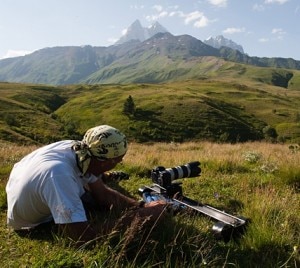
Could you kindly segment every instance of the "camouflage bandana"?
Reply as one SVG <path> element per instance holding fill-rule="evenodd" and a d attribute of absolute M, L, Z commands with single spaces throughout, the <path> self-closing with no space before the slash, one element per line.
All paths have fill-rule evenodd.
<path fill-rule="evenodd" d="M 118 157 L 126 154 L 127 150 L 127 141 L 125 135 L 115 128 L 107 125 L 103 125 L 88 129 L 84 136 L 83 140 L 75 143 L 73 148 L 78 156 L 79 164 L 82 170 L 83 174 L 85 174 L 89 166 L 92 155 L 93 156 L 100 160 L 105 160 Z"/>

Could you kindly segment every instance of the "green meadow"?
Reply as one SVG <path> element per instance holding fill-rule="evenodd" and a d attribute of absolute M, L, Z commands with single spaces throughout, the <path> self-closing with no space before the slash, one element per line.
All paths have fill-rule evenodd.
<path fill-rule="evenodd" d="M 224 76 L 218 76 L 218 81 L 204 76 L 200 79 L 158 84 L 119 84 L 52 86 L 28 84 L 0 83 L 0 237 L 0 267 L 273 267 L 300 267 L 299 243 L 300 219 L 299 213 L 300 161 L 300 116 L 299 111 L 300 99 L 299 80 L 295 74 L 288 88 L 274 86 L 264 71 L 247 68 L 243 71 L 243 79 L 237 80 L 232 69 L 224 67 Z M 108 124 L 118 127 L 129 137 L 129 150 L 122 165 L 115 167 L 130 174 L 129 180 L 112 183 L 110 186 L 139 200 L 138 189 L 144 185 L 152 185 L 148 172 L 156 166 L 173 167 L 193 161 L 200 161 L 202 170 L 201 177 L 181 179 L 184 195 L 223 210 L 233 215 L 246 217 L 251 220 L 243 236 L 227 243 L 216 239 L 211 231 L 214 221 L 200 214 L 192 214 L 188 211 L 175 215 L 169 214 L 162 223 L 154 225 L 148 232 L 135 223 L 124 232 L 114 232 L 102 237 L 94 244 L 75 248 L 70 241 L 57 235 L 54 225 L 44 226 L 34 232 L 21 236 L 6 227 L 6 200 L 5 187 L 10 171 L 14 164 L 26 154 L 44 144 L 67 138 L 80 139 L 87 128 L 100 124 Z M 105 219 L 118 216 L 111 212 L 96 214 L 94 220 L 98 225 Z M 125 113 L 124 108 L 130 96 L 134 101 L 134 108 Z"/>
<path fill-rule="evenodd" d="M 100 124 L 108 124 L 117 126 L 132 140 L 139 142 L 166 142 L 170 141 L 179 142 L 202 140 L 231 143 L 262 140 L 274 142 L 293 143 L 299 143 L 300 131 L 300 90 L 284 88 L 270 85 L 266 83 L 248 82 L 244 79 L 239 83 L 232 81 L 228 78 L 216 81 L 212 79 L 188 80 L 183 82 L 156 84 L 141 84 L 75 85 L 57 87 L 25 84 L 0 83 L 0 115 L 0 138 L 21 144 L 46 143 L 64 138 L 79 138 L 89 127 Z M 124 114 L 124 105 L 130 96 L 134 103 L 134 110 L 128 114 Z"/>
<path fill-rule="evenodd" d="M 251 220 L 244 235 L 238 239 L 226 243 L 215 238 L 211 231 L 214 221 L 200 214 L 191 214 L 187 211 L 176 215 L 169 214 L 162 223 L 154 226 L 147 232 L 134 224 L 123 233 L 114 232 L 101 238 L 93 246 L 85 245 L 80 248 L 75 248 L 70 241 L 57 235 L 54 226 L 45 226 L 29 234 L 21 236 L 6 228 L 6 206 L 5 185 L 12 165 L 24 155 L 37 147 L 36 145 L 24 146 L 1 142 L 0 185 L 0 205 L 1 209 L 0 244 L 1 267 L 233 267 L 299 267 L 299 221 L 300 153 L 299 146 L 293 145 L 271 144 L 263 142 L 253 142 L 234 144 L 220 144 L 208 142 L 158 143 L 149 144 L 131 143 L 123 164 L 115 168 L 130 173 L 130 179 L 111 184 L 110 186 L 136 198 L 140 198 L 138 191 L 139 187 L 153 184 L 148 174 L 151 169 L 157 166 L 173 167 L 197 160 L 201 162 L 202 173 L 199 177 L 181 179 L 184 195 L 215 207 L 237 216 L 243 216 Z M 96 214 L 95 222 L 100 224 L 105 219 L 114 216 L 109 213 Z"/>

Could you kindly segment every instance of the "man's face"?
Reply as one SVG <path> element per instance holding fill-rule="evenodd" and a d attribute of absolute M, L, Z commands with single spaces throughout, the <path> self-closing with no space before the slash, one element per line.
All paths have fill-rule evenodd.
<path fill-rule="evenodd" d="M 91 160 L 88 170 L 88 172 L 92 173 L 93 175 L 98 176 L 103 173 L 112 169 L 119 163 L 123 161 L 122 160 L 124 156 L 120 156 L 115 158 L 105 160 L 101 160 L 96 157 L 92 157 Z"/>

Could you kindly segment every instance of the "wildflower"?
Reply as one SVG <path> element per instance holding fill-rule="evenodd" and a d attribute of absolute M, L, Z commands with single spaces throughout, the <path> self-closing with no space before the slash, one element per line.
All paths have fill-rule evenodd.
<path fill-rule="evenodd" d="M 246 161 L 252 164 L 255 163 L 257 163 L 261 158 L 262 157 L 261 154 L 260 154 L 256 152 L 248 151 L 250 152 L 245 152 L 243 155 L 243 156 L 245 160 Z"/>

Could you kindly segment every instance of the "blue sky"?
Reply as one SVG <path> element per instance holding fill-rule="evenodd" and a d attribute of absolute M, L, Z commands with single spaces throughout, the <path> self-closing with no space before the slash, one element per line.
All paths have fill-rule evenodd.
<path fill-rule="evenodd" d="M 1 0 L 0 7 L 0 59 L 8 57 L 23 55 L 45 47 L 90 45 L 95 46 L 107 46 L 111 45 L 120 38 L 124 30 L 128 27 L 138 18 L 145 28 L 157 21 L 174 35 L 189 34 L 202 41 L 211 36 L 221 35 L 243 46 L 245 53 L 251 56 L 266 57 L 276 57 L 293 58 L 300 61 L 300 51 L 299 47 L 300 41 L 300 0 L 200 0 L 196 1 L 188 0 L 52 0 Z"/>

